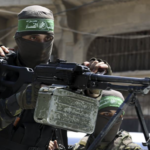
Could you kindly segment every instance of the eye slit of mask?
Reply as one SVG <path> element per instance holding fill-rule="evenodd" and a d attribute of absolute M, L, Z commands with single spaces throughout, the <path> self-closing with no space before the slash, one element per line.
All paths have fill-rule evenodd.
<path fill-rule="evenodd" d="M 40 43 L 44 42 L 48 42 L 53 40 L 53 36 L 49 34 L 30 34 L 32 35 L 26 35 L 21 37 L 24 39 L 29 40 L 35 42 L 42 42 Z"/>
<path fill-rule="evenodd" d="M 116 110 L 109 110 L 111 111 L 99 112 L 99 115 L 108 117 L 112 117 L 116 112 Z M 121 115 L 120 118 L 123 118 L 123 115 Z"/>

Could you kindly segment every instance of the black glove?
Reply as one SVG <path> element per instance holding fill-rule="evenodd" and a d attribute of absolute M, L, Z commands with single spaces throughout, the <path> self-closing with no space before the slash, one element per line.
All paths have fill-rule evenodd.
<path fill-rule="evenodd" d="M 110 66 L 107 62 L 102 60 L 103 59 L 99 59 L 92 57 L 94 58 L 92 58 L 88 61 L 90 62 L 94 61 L 103 62 L 108 65 L 108 68 L 104 70 L 103 68 L 101 69 L 100 67 L 98 70 L 99 73 L 102 74 L 100 73 L 107 75 L 111 75 L 112 73 L 111 67 Z M 97 89 L 87 89 L 89 90 L 85 90 L 85 95 L 89 95 L 88 96 L 96 98 L 100 96 L 102 91 L 103 90 Z"/>
<path fill-rule="evenodd" d="M 90 59 L 90 61 L 94 61 L 103 62 L 108 65 L 108 67 L 106 71 L 105 75 L 112 75 L 112 71 L 110 65 L 108 64 L 109 63 L 104 60 L 98 58 L 94 58 L 94 57 Z M 102 70 L 98 71 L 100 72 L 104 71 Z"/>

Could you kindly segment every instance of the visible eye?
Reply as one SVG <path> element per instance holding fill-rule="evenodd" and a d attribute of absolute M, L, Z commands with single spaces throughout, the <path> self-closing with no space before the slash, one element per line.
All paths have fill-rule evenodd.
<path fill-rule="evenodd" d="M 36 41 L 37 37 L 33 35 L 34 36 L 30 36 L 30 40 L 32 41 Z"/>
<path fill-rule="evenodd" d="M 53 36 L 48 36 L 50 35 L 46 36 L 45 40 L 48 41 L 52 41 L 53 40 Z"/>

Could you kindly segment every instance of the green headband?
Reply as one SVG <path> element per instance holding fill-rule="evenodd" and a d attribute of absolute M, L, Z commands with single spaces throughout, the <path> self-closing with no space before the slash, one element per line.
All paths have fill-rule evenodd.
<path fill-rule="evenodd" d="M 54 20 L 52 19 L 20 19 L 18 22 L 18 31 L 16 32 L 20 32 L 33 31 L 43 31 L 50 32 L 54 32 Z"/>
<path fill-rule="evenodd" d="M 119 108 L 120 106 L 123 102 L 123 101 L 120 97 L 112 96 L 103 96 L 100 101 L 99 106 L 99 110 L 103 108 L 110 107 L 115 107 Z"/>

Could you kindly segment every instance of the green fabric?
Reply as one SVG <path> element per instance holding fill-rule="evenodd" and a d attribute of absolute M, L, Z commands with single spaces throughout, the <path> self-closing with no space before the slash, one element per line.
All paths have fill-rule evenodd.
<path fill-rule="evenodd" d="M 54 32 L 54 20 L 50 19 L 20 19 L 18 22 L 18 30 L 17 32 L 34 31 L 41 31 Z"/>
<path fill-rule="evenodd" d="M 99 110 L 103 108 L 110 107 L 120 107 L 120 106 L 123 102 L 124 101 L 120 98 L 115 96 L 103 96 L 100 101 L 99 108 Z"/>

